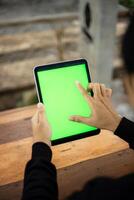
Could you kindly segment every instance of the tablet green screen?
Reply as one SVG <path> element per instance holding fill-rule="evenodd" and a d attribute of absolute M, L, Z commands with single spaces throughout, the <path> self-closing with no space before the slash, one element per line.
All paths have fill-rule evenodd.
<path fill-rule="evenodd" d="M 52 141 L 58 139 L 83 133 L 91 131 L 96 130 L 96 128 L 91 126 L 85 125 L 77 122 L 73 122 L 68 119 L 72 115 L 78 115 L 87 116 L 91 115 L 91 110 L 88 105 L 84 98 L 76 86 L 75 81 L 77 80 L 86 88 L 87 88 L 88 82 L 88 77 L 85 64 L 80 64 L 78 65 L 67 67 L 62 67 L 54 69 L 48 70 L 38 71 L 37 74 L 39 82 L 41 93 L 47 116 L 52 128 Z"/>

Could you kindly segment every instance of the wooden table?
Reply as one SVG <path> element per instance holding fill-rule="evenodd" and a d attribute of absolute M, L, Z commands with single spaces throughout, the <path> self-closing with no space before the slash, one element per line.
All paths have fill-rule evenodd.
<path fill-rule="evenodd" d="M 102 176 L 119 177 L 129 173 L 134 172 L 134 151 L 128 148 L 128 144 L 110 132 L 103 130 L 99 135 L 82 139 L 52 147 L 53 155 L 53 162 L 56 166 L 58 171 L 58 181 L 59 187 L 60 199 L 63 199 L 74 191 L 82 188 L 85 183 L 93 178 L 97 176 Z M 0 115 L 0 200 L 16 200 L 20 198 L 22 191 L 23 175 L 26 162 L 30 159 L 31 153 L 32 139 L 32 135 L 30 119 L 35 112 L 36 108 L 34 105 L 29 107 L 22 108 L 1 112 Z"/>

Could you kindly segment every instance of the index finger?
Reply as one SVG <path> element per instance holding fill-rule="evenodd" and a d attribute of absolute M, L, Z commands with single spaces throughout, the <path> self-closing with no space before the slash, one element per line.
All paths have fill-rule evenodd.
<path fill-rule="evenodd" d="M 76 81 L 76 85 L 79 90 L 86 100 L 90 100 L 88 99 L 90 98 L 88 93 L 86 89 L 81 85 L 79 81 Z"/>

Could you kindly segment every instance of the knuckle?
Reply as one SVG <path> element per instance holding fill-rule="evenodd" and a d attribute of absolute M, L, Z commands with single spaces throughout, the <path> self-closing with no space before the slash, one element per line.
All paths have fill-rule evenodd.
<path fill-rule="evenodd" d="M 96 88 L 98 84 L 99 83 L 94 83 L 94 87 Z"/>
<path fill-rule="evenodd" d="M 101 87 L 105 88 L 105 84 L 101 84 Z"/>
<path fill-rule="evenodd" d="M 95 83 L 89 83 L 88 86 L 90 88 L 92 88 L 94 84 Z"/>
<path fill-rule="evenodd" d="M 80 122 L 80 118 L 79 117 L 75 117 L 75 121 L 78 122 Z"/>

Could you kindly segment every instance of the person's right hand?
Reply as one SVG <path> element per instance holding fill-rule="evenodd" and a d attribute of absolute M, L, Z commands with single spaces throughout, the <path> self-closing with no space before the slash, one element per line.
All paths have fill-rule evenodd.
<path fill-rule="evenodd" d="M 92 110 L 92 115 L 88 117 L 81 116 L 77 116 L 75 115 L 70 117 L 69 119 L 72 121 L 79 122 L 89 125 L 94 126 L 101 129 L 106 129 L 114 132 L 119 124 L 121 120 L 121 118 L 112 106 L 111 97 L 112 90 L 108 88 L 106 88 L 104 84 L 94 83 L 90 83 L 89 86 L 89 90 L 92 90 L 94 95 L 93 96 L 89 96 L 88 91 L 84 89 L 82 85 L 78 82 L 76 84 L 79 90 L 82 94 L 87 102 L 88 102 L 89 106 Z"/>

